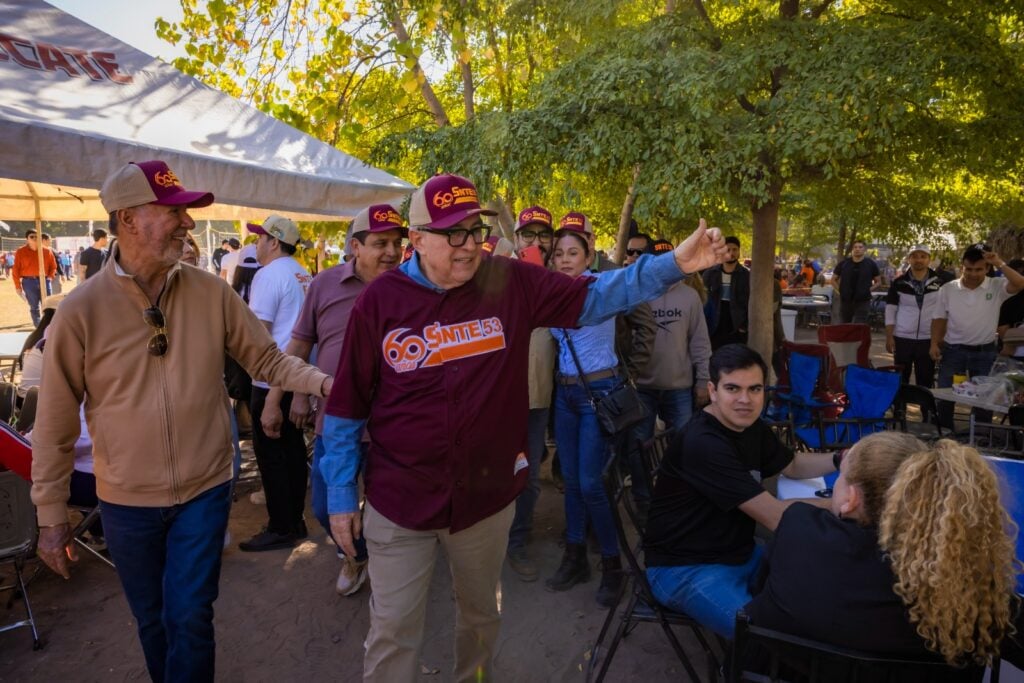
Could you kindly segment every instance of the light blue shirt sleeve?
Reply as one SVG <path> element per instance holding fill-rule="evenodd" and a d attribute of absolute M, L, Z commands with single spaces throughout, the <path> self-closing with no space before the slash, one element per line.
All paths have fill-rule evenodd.
<path fill-rule="evenodd" d="M 676 264 L 674 252 L 658 255 L 643 255 L 634 264 L 627 267 L 600 273 L 590 284 L 578 322 L 580 327 L 594 325 L 660 296 L 671 286 L 685 277 Z"/>
<path fill-rule="evenodd" d="M 365 420 L 345 418 L 325 415 L 322 433 L 324 452 L 319 464 L 320 470 L 326 484 L 328 514 L 338 514 L 358 512 L 358 475 L 362 462 L 361 439 Z"/>

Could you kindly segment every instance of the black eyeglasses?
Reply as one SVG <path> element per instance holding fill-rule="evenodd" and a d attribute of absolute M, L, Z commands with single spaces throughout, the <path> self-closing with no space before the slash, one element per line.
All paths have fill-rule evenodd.
<path fill-rule="evenodd" d="M 645 249 L 632 249 L 626 248 L 626 254 L 632 256 L 637 256 L 641 255 L 645 253 Z"/>
<path fill-rule="evenodd" d="M 534 240 L 539 238 L 543 242 L 550 242 L 552 239 L 554 234 L 552 230 L 544 230 L 539 232 L 523 229 L 515 233 L 525 242 L 533 242 Z"/>
<path fill-rule="evenodd" d="M 169 344 L 167 334 L 165 317 L 160 309 L 155 306 L 143 310 L 143 318 L 147 325 L 154 328 L 154 333 L 147 345 L 147 350 L 149 354 L 156 357 L 160 357 L 166 354 Z"/>
<path fill-rule="evenodd" d="M 491 227 L 481 223 L 469 229 L 465 229 L 461 228 L 450 230 L 435 229 L 422 227 L 416 228 L 420 231 L 445 236 L 447 237 L 448 244 L 453 247 L 460 247 L 464 246 L 471 235 L 474 243 L 479 245 L 485 242 L 490 235 Z"/>

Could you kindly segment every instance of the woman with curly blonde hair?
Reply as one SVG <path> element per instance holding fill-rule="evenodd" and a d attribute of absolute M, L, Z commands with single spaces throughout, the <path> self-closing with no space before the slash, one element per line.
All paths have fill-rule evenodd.
<path fill-rule="evenodd" d="M 1013 632 L 1017 562 L 1014 556 L 1015 527 L 1000 502 L 996 476 L 977 450 L 945 439 L 930 447 L 909 434 L 886 432 L 865 437 L 845 454 L 829 510 L 801 503 L 792 504 L 784 514 L 765 557 L 763 590 L 745 608 L 753 623 L 843 647 L 891 656 L 937 655 L 953 666 L 985 665 L 998 653 L 1002 639 Z"/>

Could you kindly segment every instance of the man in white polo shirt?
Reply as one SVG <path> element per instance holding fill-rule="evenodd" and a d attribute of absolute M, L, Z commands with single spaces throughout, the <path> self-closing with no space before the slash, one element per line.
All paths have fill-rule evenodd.
<path fill-rule="evenodd" d="M 307 480 L 306 446 L 302 431 L 288 420 L 268 430 L 262 417 L 270 387 L 267 383 L 254 381 L 250 401 L 253 430 L 253 446 L 266 498 L 268 522 L 264 529 L 238 546 L 245 552 L 257 552 L 290 547 L 308 535 L 303 518 Z M 291 332 L 300 313 L 311 276 L 294 258 L 300 235 L 293 220 L 277 215 L 270 215 L 261 226 L 248 224 L 250 232 L 259 235 L 256 245 L 257 259 L 261 267 L 253 277 L 249 304 L 250 308 L 271 334 L 280 350 L 285 350 L 291 337 Z M 293 396 L 289 391 L 280 402 L 281 411 L 288 414 Z"/>
<path fill-rule="evenodd" d="M 1008 297 L 1024 288 L 1024 276 L 1005 266 L 1001 258 L 986 245 L 980 243 L 969 246 L 963 254 L 961 277 L 942 286 L 932 320 L 930 356 L 939 363 L 938 388 L 952 387 L 954 374 L 963 374 L 972 376 L 987 375 L 996 357 L 996 329 L 1001 305 Z M 941 400 L 938 407 L 940 422 L 946 426 L 953 428 L 953 403 Z M 990 266 L 1001 268 L 1004 278 L 986 277 Z M 990 411 L 978 411 L 975 416 L 982 421 L 991 421 Z"/>

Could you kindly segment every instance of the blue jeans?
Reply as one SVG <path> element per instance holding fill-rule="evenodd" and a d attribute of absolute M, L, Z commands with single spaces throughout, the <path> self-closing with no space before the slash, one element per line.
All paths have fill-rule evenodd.
<path fill-rule="evenodd" d="M 168 507 L 137 507 L 101 502 L 103 523 L 110 554 L 116 566 L 128 603 L 137 622 L 139 636 L 150 676 L 155 683 L 186 681 L 213 681 L 215 650 L 213 619 L 213 603 L 217 597 L 223 544 L 230 508 L 230 481 L 206 491 L 188 502 Z"/>
<path fill-rule="evenodd" d="M 564 385 L 558 384 L 555 397 L 555 435 L 565 487 L 566 543 L 584 544 L 587 517 L 591 521 L 604 557 L 617 557 L 620 553 L 610 506 L 603 487 L 602 472 L 610 454 L 609 444 L 600 430 L 594 410 L 582 385 Z M 603 396 L 618 386 L 620 381 L 614 377 L 590 382 L 591 389 L 597 397 Z"/>
<path fill-rule="evenodd" d="M 646 571 L 654 596 L 662 605 L 686 614 L 714 632 L 728 639 L 733 640 L 736 612 L 753 598 L 749 586 L 757 571 L 763 551 L 762 546 L 755 546 L 750 558 L 744 563 L 739 565 L 711 564 L 648 567 Z"/>
<path fill-rule="evenodd" d="M 508 548 L 525 548 L 527 538 L 532 528 L 533 515 L 540 493 L 540 469 L 546 444 L 545 437 L 550 412 L 549 408 L 529 409 L 528 424 L 528 464 L 529 468 L 527 485 L 517 498 L 514 518 L 509 533 Z"/>
<path fill-rule="evenodd" d="M 23 291 L 30 310 L 30 315 L 34 326 L 38 326 L 41 317 L 40 312 L 41 295 L 40 282 L 39 277 L 25 277 L 21 279 L 22 291 Z"/>
<path fill-rule="evenodd" d="M 959 345 L 943 344 L 941 359 L 939 364 L 937 388 L 945 388 L 952 387 L 954 374 L 963 374 L 971 376 L 984 375 L 988 374 L 997 355 L 994 345 L 990 350 L 979 351 L 966 349 Z M 940 400 L 937 406 L 940 424 L 953 429 L 954 403 Z M 991 411 L 974 409 L 976 421 L 985 422 L 991 422 L 992 416 Z"/>
<path fill-rule="evenodd" d="M 311 493 L 311 506 L 314 515 L 329 536 L 333 537 L 331 531 L 327 503 L 327 487 L 320 468 L 320 462 L 325 452 L 322 436 L 318 434 L 315 438 L 314 443 L 313 458 L 310 475 Z M 355 559 L 359 562 L 367 559 L 366 541 L 364 535 L 353 539 L 357 555 Z M 335 542 L 339 555 L 345 554 L 339 541 L 335 538 Z M 364 441 L 361 445 L 364 461 L 366 455 L 367 445 Z"/>

